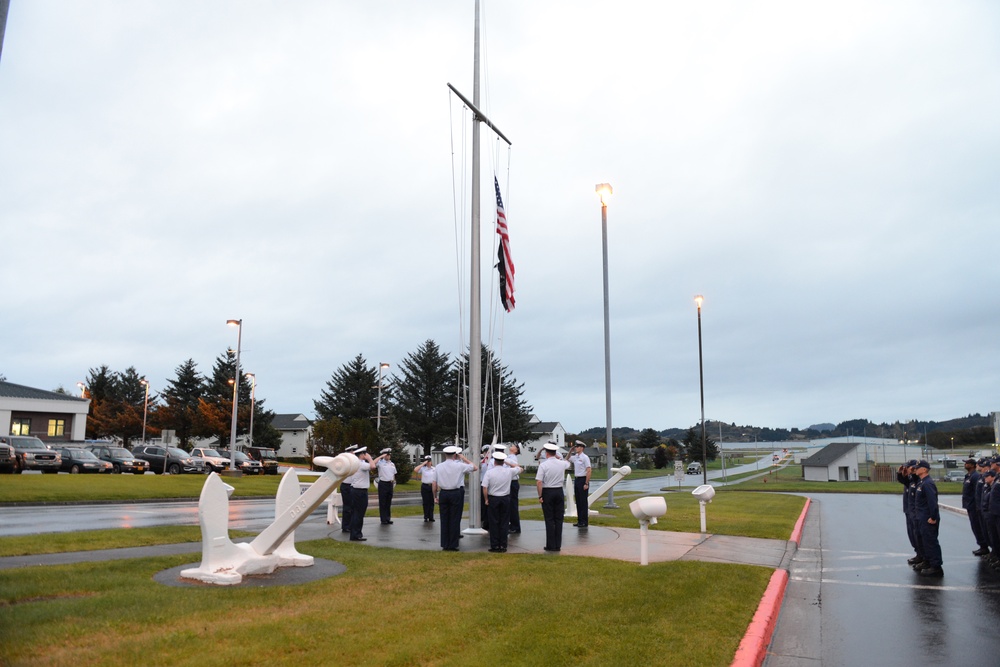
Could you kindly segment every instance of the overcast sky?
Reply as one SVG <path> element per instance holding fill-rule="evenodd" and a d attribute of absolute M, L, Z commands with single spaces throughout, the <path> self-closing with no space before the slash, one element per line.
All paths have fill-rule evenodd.
<path fill-rule="evenodd" d="M 609 243 L 613 424 L 638 428 L 688 427 L 699 420 L 698 341 L 694 294 L 702 294 L 706 418 L 786 428 L 847 420 L 939 420 L 1000 409 L 1000 6 L 993 2 L 626 2 L 506 0 L 485 3 L 483 107 L 514 145 L 508 153 L 483 130 L 483 332 L 519 381 L 539 417 L 575 431 L 605 424 L 601 211 L 594 184 L 610 182 Z M 313 402 L 335 370 L 358 354 L 394 365 L 429 338 L 454 356 L 468 345 L 468 285 L 470 118 L 445 84 L 472 95 L 473 0 L 346 2 L 199 2 L 11 0 L 0 66 L 0 371 L 12 383 L 73 390 L 92 367 L 135 368 L 160 391 L 179 364 L 192 357 L 204 374 L 237 337 L 225 320 L 243 318 L 242 357 L 269 409 L 313 415 Z M 495 169 L 504 192 L 516 273 L 516 310 L 496 322 L 492 179 Z"/>

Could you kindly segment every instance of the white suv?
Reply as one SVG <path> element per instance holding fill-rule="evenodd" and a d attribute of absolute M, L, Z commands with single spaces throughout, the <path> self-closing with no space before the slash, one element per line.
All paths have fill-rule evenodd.
<path fill-rule="evenodd" d="M 220 472 L 228 468 L 230 464 L 230 459 L 223 456 L 217 451 L 211 448 L 193 448 L 190 455 L 201 458 L 204 462 L 206 467 L 211 471 Z"/>

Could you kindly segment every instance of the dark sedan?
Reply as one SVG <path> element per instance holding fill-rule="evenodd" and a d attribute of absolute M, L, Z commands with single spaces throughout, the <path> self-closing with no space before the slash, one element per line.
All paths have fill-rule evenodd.
<path fill-rule="evenodd" d="M 130 451 L 122 447 L 111 445 L 91 445 L 86 447 L 99 458 L 112 464 L 112 472 L 116 474 L 123 473 L 143 474 L 150 469 L 149 463 L 145 460 L 134 456 Z"/>
<path fill-rule="evenodd" d="M 94 453 L 87 449 L 79 448 L 62 448 L 60 452 L 62 459 L 60 471 L 67 472 L 72 474 L 89 473 L 111 473 L 113 467 L 111 463 L 100 460 Z"/>

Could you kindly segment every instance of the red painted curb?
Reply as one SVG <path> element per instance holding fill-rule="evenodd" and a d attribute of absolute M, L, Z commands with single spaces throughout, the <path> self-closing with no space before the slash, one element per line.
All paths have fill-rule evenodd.
<path fill-rule="evenodd" d="M 775 570 L 752 620 L 736 652 L 731 667 L 760 667 L 766 655 L 781 608 L 789 576 L 786 570 Z M 790 539 L 797 547 L 800 543 L 805 521 L 811 504 L 811 499 L 807 498 L 804 507 L 793 529 Z"/>
<path fill-rule="evenodd" d="M 790 541 L 795 542 L 797 546 L 800 544 L 804 523 L 811 504 L 811 499 L 806 498 L 806 502 L 798 520 L 797 520 L 790 538 Z"/>
<path fill-rule="evenodd" d="M 789 576 L 787 571 L 779 569 L 774 571 L 767 588 L 746 633 L 737 650 L 731 667 L 759 667 L 763 662 L 780 610 Z"/>

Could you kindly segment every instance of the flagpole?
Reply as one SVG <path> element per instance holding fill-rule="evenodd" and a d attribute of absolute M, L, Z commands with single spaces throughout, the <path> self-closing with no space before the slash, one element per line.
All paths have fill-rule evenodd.
<path fill-rule="evenodd" d="M 477 461 L 481 460 L 482 418 L 482 369 L 481 328 L 480 223 L 481 219 L 480 200 L 480 122 L 477 116 L 472 127 L 471 257 L 470 272 L 470 335 L 468 444 L 470 451 L 470 458 Z M 465 533 L 483 533 L 481 526 L 481 491 L 478 467 L 470 476 L 469 513 L 469 525 Z M 480 102 L 480 1 L 476 0 L 475 11 L 473 104 L 478 110 Z"/>
<path fill-rule="evenodd" d="M 472 164 L 470 276 L 470 306 L 469 387 L 467 439 L 471 457 L 480 457 L 482 440 L 482 371 L 480 247 L 481 241 L 480 124 L 484 123 L 507 143 L 511 143 L 480 110 L 480 1 L 476 0 L 475 5 L 474 69 L 473 98 L 471 102 L 449 83 L 448 87 L 473 111 L 472 142 Z M 468 534 L 486 534 L 481 527 L 481 501 L 480 474 L 478 469 L 470 474 L 469 513 L 469 527 L 462 532 Z"/>

